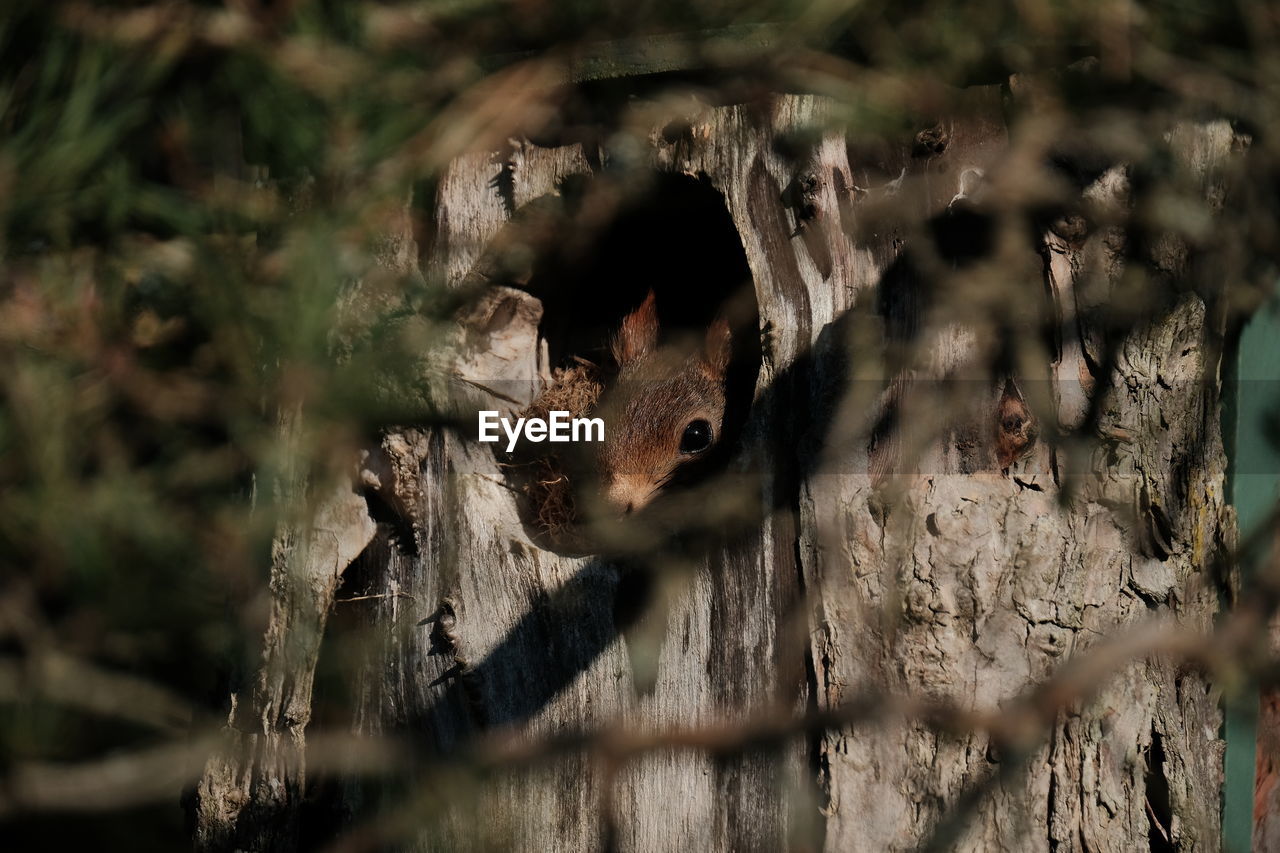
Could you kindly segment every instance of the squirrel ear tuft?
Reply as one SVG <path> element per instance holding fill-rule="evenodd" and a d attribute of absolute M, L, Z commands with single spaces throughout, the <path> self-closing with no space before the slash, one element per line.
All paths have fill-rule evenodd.
<path fill-rule="evenodd" d="M 654 291 L 650 290 L 640 306 L 624 318 L 619 330 L 612 340 L 611 348 L 615 361 L 622 366 L 634 361 L 651 352 L 656 346 L 659 328 L 656 311 Z"/>
<path fill-rule="evenodd" d="M 723 315 L 718 315 L 707 331 L 703 361 L 704 368 L 711 379 L 722 380 L 725 376 L 732 354 L 731 330 L 727 318 Z"/>

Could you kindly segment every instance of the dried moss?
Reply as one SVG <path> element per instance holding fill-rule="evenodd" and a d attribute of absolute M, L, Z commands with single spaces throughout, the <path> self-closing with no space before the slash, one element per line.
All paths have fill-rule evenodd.
<path fill-rule="evenodd" d="M 574 450 L 561 445 L 523 443 L 517 450 L 511 465 L 513 476 L 525 497 L 526 518 L 538 538 L 547 544 L 558 547 L 571 547 L 581 539 L 576 527 L 575 473 L 580 480 L 582 473 L 581 461 L 570 457 Z M 546 388 L 521 415 L 530 418 L 548 418 L 551 411 L 565 411 L 575 418 L 587 416 L 593 411 L 603 390 L 600 367 L 579 357 L 573 365 L 555 370 Z"/>

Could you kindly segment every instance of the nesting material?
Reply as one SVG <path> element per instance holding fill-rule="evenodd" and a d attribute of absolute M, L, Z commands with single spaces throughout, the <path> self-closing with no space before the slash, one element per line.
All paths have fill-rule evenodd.
<path fill-rule="evenodd" d="M 575 452 L 572 446 L 523 442 L 516 449 L 512 463 L 526 499 L 528 520 L 538 535 L 553 543 L 569 544 L 574 537 L 576 515 L 572 472 L 583 470 L 569 455 Z M 603 383 L 598 366 L 579 357 L 572 366 L 554 369 L 550 382 L 521 415 L 530 418 L 548 418 L 551 411 L 565 411 L 575 418 L 587 416 L 595 407 L 603 390 Z"/>
<path fill-rule="evenodd" d="M 569 367 L 554 369 L 550 382 L 522 414 L 526 417 L 548 418 L 551 411 L 566 411 L 573 417 L 584 417 L 593 410 L 603 389 L 599 368 L 593 363 L 581 358 L 575 358 L 575 364 Z"/>

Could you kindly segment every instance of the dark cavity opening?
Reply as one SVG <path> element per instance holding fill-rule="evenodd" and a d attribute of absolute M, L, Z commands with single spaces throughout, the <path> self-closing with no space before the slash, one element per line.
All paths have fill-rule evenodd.
<path fill-rule="evenodd" d="M 1172 853 L 1178 849 L 1172 837 L 1172 809 L 1169 784 L 1165 769 L 1166 759 L 1162 736 L 1153 729 L 1151 744 L 1147 755 L 1144 792 L 1149 827 L 1148 832 L 1149 849 L 1154 853 Z"/>
<path fill-rule="evenodd" d="M 616 371 L 609 344 L 624 320 L 653 291 L 659 330 L 659 343 L 703 341 L 716 318 L 723 315 L 731 325 L 732 354 L 725 380 L 726 411 L 717 446 L 703 459 L 683 467 L 669 489 L 715 474 L 734 453 L 750 407 L 760 362 L 758 309 L 748 260 L 723 195 L 705 178 L 651 173 L 643 186 L 621 185 L 608 172 L 600 177 L 571 178 L 562 183 L 553 224 L 542 230 L 543 239 L 530 263 L 512 283 L 539 298 L 544 310 L 538 333 L 546 341 L 551 368 L 572 368 L 582 359 L 596 367 L 592 373 L 608 393 Z M 507 470 L 510 481 L 528 497 L 521 512 L 528 529 L 544 547 L 578 549 L 583 543 L 573 541 L 585 490 L 597 495 L 598 460 L 593 447 L 539 445 L 518 448 Z"/>
<path fill-rule="evenodd" d="M 539 333 L 547 340 L 552 365 L 568 364 L 575 355 L 603 365 L 609 361 L 608 342 L 624 315 L 638 306 L 650 289 L 654 291 L 663 336 L 704 332 L 721 309 L 732 309 L 735 341 L 759 346 L 753 327 L 756 310 L 751 274 L 742 244 L 723 197 L 705 178 L 661 174 L 653 176 L 649 188 L 622 206 L 607 222 L 590 221 L 584 204 L 568 222 L 571 229 L 599 229 L 592 240 L 581 242 L 572 233 L 553 245 L 536 261 L 526 289 L 541 300 L 545 311 Z M 577 190 L 586 196 L 590 187 Z"/>

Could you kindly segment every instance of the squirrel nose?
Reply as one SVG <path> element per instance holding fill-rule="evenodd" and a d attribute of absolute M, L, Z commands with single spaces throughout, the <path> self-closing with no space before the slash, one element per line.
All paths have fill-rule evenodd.
<path fill-rule="evenodd" d="M 641 476 L 620 474 L 615 475 L 604 491 L 603 496 L 605 503 L 613 510 L 622 515 L 628 515 L 642 508 L 647 503 L 652 491 L 652 486 Z"/>

